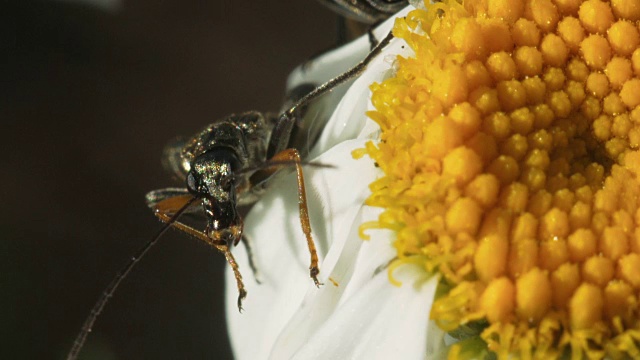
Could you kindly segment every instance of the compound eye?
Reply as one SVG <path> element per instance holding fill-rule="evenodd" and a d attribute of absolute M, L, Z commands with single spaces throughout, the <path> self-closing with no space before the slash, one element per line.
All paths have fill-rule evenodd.
<path fill-rule="evenodd" d="M 199 180 L 197 179 L 197 175 L 192 171 L 194 170 L 188 172 L 186 183 L 187 182 L 187 190 L 193 194 L 197 194 L 200 192 L 198 191 L 199 185 Z"/>

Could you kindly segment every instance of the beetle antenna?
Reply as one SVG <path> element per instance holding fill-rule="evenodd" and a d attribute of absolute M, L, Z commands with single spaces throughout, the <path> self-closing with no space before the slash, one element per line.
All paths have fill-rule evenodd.
<path fill-rule="evenodd" d="M 153 238 L 137 251 L 133 257 L 129 261 L 117 274 L 105 289 L 100 297 L 94 305 L 84 323 L 80 332 L 75 339 L 72 347 L 67 356 L 67 360 L 73 360 L 77 359 L 78 355 L 82 348 L 97 318 L 122 281 L 140 260 L 159 239 L 199 197 L 193 197 L 172 216 L 170 220 L 166 222 Z"/>
<path fill-rule="evenodd" d="M 275 167 L 282 167 L 293 166 L 297 163 L 293 160 L 270 160 L 272 161 L 267 161 L 255 166 L 238 170 L 233 173 L 236 175 L 245 174 L 268 168 Z M 305 162 L 304 161 L 300 163 L 303 166 L 308 166 L 318 168 L 335 168 L 335 166 L 330 164 L 326 164 L 318 162 L 309 161 Z"/>
<path fill-rule="evenodd" d="M 325 83 L 319 86 L 299 100 L 290 108 L 282 114 L 289 117 L 293 117 L 293 114 L 301 107 L 318 97 L 332 90 L 337 86 L 363 73 L 368 65 L 376 56 L 380 54 L 385 47 L 389 44 L 394 37 L 390 31 L 369 53 L 363 60 L 347 71 L 339 75 Z"/>

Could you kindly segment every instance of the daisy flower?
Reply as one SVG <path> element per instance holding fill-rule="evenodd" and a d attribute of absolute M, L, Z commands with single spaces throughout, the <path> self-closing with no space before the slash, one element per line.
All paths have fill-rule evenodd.
<path fill-rule="evenodd" d="M 294 177 L 283 177 L 254 208 L 246 222 L 246 230 L 255 242 L 257 263 L 263 277 L 261 286 L 248 280 L 249 295 L 243 315 L 235 309 L 235 283 L 230 278 L 227 292 L 229 332 L 238 359 L 389 358 L 415 359 L 445 357 L 453 359 L 496 358 L 634 358 L 640 356 L 640 326 L 638 308 L 640 281 L 640 188 L 637 177 L 640 172 L 640 3 L 624 0 L 464 0 L 447 0 L 406 9 L 375 30 L 379 38 L 392 28 L 396 38 L 351 86 L 338 104 L 310 158 L 336 169 L 306 169 L 313 232 L 322 256 L 321 277 L 326 285 L 317 290 L 307 277 L 308 255 L 298 221 Z M 367 53 L 364 38 L 319 60 L 318 67 L 352 53 Z M 246 255 L 239 250 L 239 263 L 246 269 Z"/>

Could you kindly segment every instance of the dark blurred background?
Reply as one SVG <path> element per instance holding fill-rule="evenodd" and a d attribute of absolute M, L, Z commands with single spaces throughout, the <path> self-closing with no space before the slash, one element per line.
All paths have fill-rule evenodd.
<path fill-rule="evenodd" d="M 282 101 L 286 76 L 297 64 L 335 42 L 335 16 L 313 0 L 123 0 L 117 13 L 71 2 L 16 0 L 2 3 L 0 10 L 0 193 L 0 359 L 63 359 L 95 300 L 128 258 L 161 227 L 143 201 L 147 191 L 173 184 L 160 165 L 160 154 L 165 143 L 177 134 L 190 135 L 225 114 L 246 110 L 277 111 Z M 223 359 L 231 357 L 225 326 L 223 286 L 224 258 L 200 243 L 171 230 L 130 274 L 98 320 L 80 359 Z"/>

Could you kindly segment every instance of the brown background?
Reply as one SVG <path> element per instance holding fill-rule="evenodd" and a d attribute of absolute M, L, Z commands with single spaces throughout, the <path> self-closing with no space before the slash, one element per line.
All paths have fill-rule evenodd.
<path fill-rule="evenodd" d="M 89 7 L 65 3 L 17 0 L 0 8 L 0 202 L 0 359 L 62 359 L 99 293 L 136 249 L 151 237 L 160 226 L 143 202 L 145 192 L 172 184 L 160 165 L 160 152 L 166 141 L 179 134 L 189 135 L 226 114 L 246 110 L 278 110 L 287 74 L 296 64 L 334 43 L 335 16 L 312 0 L 128 0 L 117 14 L 108 14 Z M 224 317 L 222 277 L 225 266 L 224 258 L 198 242 L 172 231 L 157 245 L 124 282 L 99 319 L 81 359 L 193 359 L 230 357 Z"/>

